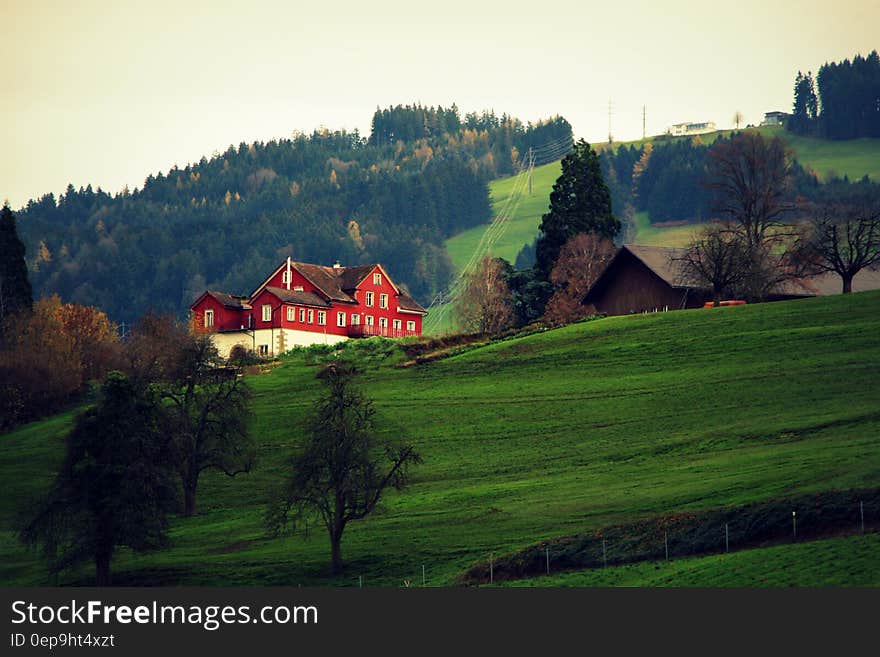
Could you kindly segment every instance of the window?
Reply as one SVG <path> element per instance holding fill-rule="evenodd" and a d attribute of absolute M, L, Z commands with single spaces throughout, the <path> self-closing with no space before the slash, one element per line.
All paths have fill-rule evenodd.
<path fill-rule="evenodd" d="M 291 278 L 290 274 L 292 273 L 286 269 L 285 271 L 283 271 L 282 279 L 282 283 L 286 284 L 290 283 Z"/>
<path fill-rule="evenodd" d="M 385 329 L 387 328 L 387 318 L 383 317 L 379 317 L 379 324 L 380 328 Z"/>
<path fill-rule="evenodd" d="M 365 316 L 366 321 L 366 325 L 369 326 L 373 326 L 374 324 L 374 317 L 369 315 Z"/>
<path fill-rule="evenodd" d="M 314 320 L 314 312 L 311 308 L 308 311 L 308 324 L 312 324 Z"/>
<path fill-rule="evenodd" d="M 360 315 L 356 313 L 352 313 L 351 316 L 350 322 L 352 326 L 355 326 L 360 324 Z"/>
<path fill-rule="evenodd" d="M 262 322 L 271 322 L 272 310 L 271 305 L 265 304 L 262 307 Z"/>
<path fill-rule="evenodd" d="M 367 291 L 365 294 L 365 305 L 369 307 L 373 307 L 373 302 L 374 296 L 373 292 Z"/>
<path fill-rule="evenodd" d="M 214 326 L 214 310 L 210 309 L 206 309 L 204 315 L 204 322 L 205 328 L 210 328 Z"/>
<path fill-rule="evenodd" d="M 388 308 L 388 295 L 386 294 L 380 294 L 380 308 L 384 309 Z"/>
<path fill-rule="evenodd" d="M 343 312 L 338 312 L 337 315 L 337 326 L 341 327 L 345 327 L 346 323 L 346 314 Z"/>
<path fill-rule="evenodd" d="M 321 326 L 326 325 L 326 312 L 324 311 L 318 311 L 317 316 L 317 323 Z"/>
<path fill-rule="evenodd" d="M 407 331 L 411 331 L 413 332 L 416 330 L 415 321 L 411 320 L 407 321 Z"/>
<path fill-rule="evenodd" d="M 377 285 L 381 285 L 382 281 L 382 277 L 381 273 L 374 273 L 373 276 L 373 284 L 379 286 Z"/>
<path fill-rule="evenodd" d="M 306 321 L 306 310 L 304 309 L 300 309 L 299 314 L 299 319 L 300 323 L 305 323 Z"/>
<path fill-rule="evenodd" d="M 296 321 L 295 320 L 295 310 L 296 309 L 291 306 L 287 306 L 287 321 L 292 322 Z"/>
<path fill-rule="evenodd" d="M 259 355 L 264 357 L 268 356 L 268 352 L 269 348 L 267 344 L 263 344 L 258 347 L 259 351 Z"/>
<path fill-rule="evenodd" d="M 402 324 L 401 320 L 397 319 L 394 319 L 392 323 L 393 329 L 398 330 L 402 329 Z"/>

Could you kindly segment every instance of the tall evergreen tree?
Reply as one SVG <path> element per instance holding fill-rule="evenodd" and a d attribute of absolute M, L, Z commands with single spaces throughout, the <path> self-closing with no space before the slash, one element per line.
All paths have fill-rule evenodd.
<path fill-rule="evenodd" d="M 25 247 L 18 235 L 15 216 L 6 202 L 0 212 L 0 337 L 7 318 L 23 309 L 28 309 L 33 305 L 32 290 L 28 278 L 25 257 Z"/>
<path fill-rule="evenodd" d="M 561 248 L 570 238 L 580 233 L 593 233 L 612 240 L 620 230 L 621 225 L 612 212 L 611 195 L 602 175 L 599 158 L 586 141 L 581 139 L 574 145 L 573 150 L 562 159 L 562 173 L 554 185 L 550 197 L 549 212 L 542 217 L 541 232 L 536 245 L 536 266 L 543 280 L 547 280 Z"/>
<path fill-rule="evenodd" d="M 811 71 L 805 76 L 799 71 L 796 78 L 794 92 L 793 112 L 788 124 L 789 129 L 796 134 L 811 134 L 815 132 L 818 109 L 818 101 Z"/>

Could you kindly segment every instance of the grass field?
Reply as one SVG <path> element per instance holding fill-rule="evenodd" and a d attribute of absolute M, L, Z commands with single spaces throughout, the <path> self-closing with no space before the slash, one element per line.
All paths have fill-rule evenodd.
<path fill-rule="evenodd" d="M 315 367 L 295 356 L 268 374 L 252 378 L 259 461 L 254 473 L 234 479 L 210 475 L 201 484 L 198 517 L 174 520 L 170 550 L 144 556 L 122 553 L 114 565 L 117 584 L 245 585 L 288 584 L 354 585 L 362 575 L 366 585 L 400 586 L 405 579 L 420 581 L 424 564 L 429 585 L 449 584 L 473 563 L 547 539 L 680 510 L 700 510 L 805 493 L 880 485 L 880 367 L 880 292 L 769 304 L 609 318 L 500 342 L 415 368 L 374 367 L 364 376 L 363 387 L 375 400 L 383 432 L 412 437 L 424 459 L 409 490 L 389 495 L 382 511 L 347 528 L 342 548 L 349 567 L 344 578 L 328 577 L 329 544 L 321 527 L 306 537 L 267 538 L 260 524 L 267 497 L 283 476 L 285 459 L 300 435 L 303 418 L 316 394 Z M 13 530 L 15 514 L 48 485 L 73 415 L 67 414 L 0 436 L 0 477 L 5 493 L 0 502 L 0 582 L 7 585 L 50 583 L 40 562 L 16 543 Z M 60 583 L 89 583 L 90 570 L 62 575 Z"/>
<path fill-rule="evenodd" d="M 863 536 L 842 537 L 755 549 L 710 556 L 623 565 L 506 582 L 504 586 L 559 587 L 651 586 L 656 587 L 785 587 L 795 586 L 824 587 L 880 586 L 880 534 L 868 534 Z"/>
<path fill-rule="evenodd" d="M 766 127 L 757 129 L 766 136 L 781 136 L 790 144 L 798 161 L 803 165 L 816 171 L 823 180 L 832 174 L 858 179 L 867 174 L 875 181 L 880 180 L 880 139 L 862 139 L 847 141 L 832 141 L 794 135 L 778 127 Z M 559 161 L 535 169 L 533 175 L 533 194 L 525 196 L 510 219 L 504 233 L 488 251 L 489 255 L 505 258 L 512 264 L 523 245 L 531 243 L 537 234 L 542 215 L 548 210 L 550 192 L 561 171 Z M 692 230 L 689 226 L 661 228 L 651 226 L 646 213 L 637 213 L 636 218 L 637 228 L 635 242 L 639 244 L 665 246 L 680 246 L 687 242 Z M 478 226 L 458 234 L 447 240 L 446 245 L 454 265 L 460 270 L 470 259 L 487 227 Z M 515 178 L 505 178 L 491 182 L 490 187 L 494 216 L 504 207 L 514 187 Z M 732 131 L 727 130 L 700 136 L 705 142 L 710 143 L 720 135 L 729 135 Z M 654 138 L 622 143 L 639 145 Z M 608 144 L 595 144 L 596 149 L 606 148 Z M 620 144 L 616 142 L 611 146 L 616 149 Z"/>

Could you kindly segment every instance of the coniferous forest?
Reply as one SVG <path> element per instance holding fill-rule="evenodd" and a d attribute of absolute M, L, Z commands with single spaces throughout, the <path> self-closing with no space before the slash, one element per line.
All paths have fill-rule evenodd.
<path fill-rule="evenodd" d="M 110 194 L 98 188 L 70 186 L 57 198 L 51 193 L 29 202 L 17 214 L 36 296 L 58 293 L 64 301 L 99 306 L 116 322 L 131 322 L 149 310 L 185 315 L 191 301 L 205 288 L 247 294 L 286 256 L 317 264 L 383 262 L 392 276 L 424 303 L 449 282 L 454 272 L 442 241 L 450 235 L 491 219 L 487 181 L 516 171 L 528 147 L 572 138 L 570 125 L 561 117 L 530 124 L 489 111 L 460 118 L 458 108 L 429 108 L 416 105 L 377 109 L 369 139 L 355 132 L 321 130 L 284 139 L 238 145 L 193 164 L 148 176 L 141 188 Z"/>

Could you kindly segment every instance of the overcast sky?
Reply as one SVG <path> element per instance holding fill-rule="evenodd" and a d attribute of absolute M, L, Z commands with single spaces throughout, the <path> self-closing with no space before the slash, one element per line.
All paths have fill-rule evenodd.
<path fill-rule="evenodd" d="M 593 142 L 608 139 L 608 99 L 612 102 L 611 130 L 616 140 L 642 137 L 642 106 L 647 106 L 647 134 L 662 133 L 671 123 L 710 120 L 730 128 L 735 110 L 756 124 L 769 109 L 790 111 L 795 73 L 880 48 L 880 1 L 855 1 L 626 2 L 481 0 L 405 1 L 168 2 L 0 0 L 0 117 L 0 197 L 18 208 L 32 197 L 90 183 L 113 192 L 142 186 L 145 176 L 225 150 L 231 144 L 285 137 L 319 127 L 358 129 L 367 136 L 373 110 L 395 104 L 458 105 L 463 113 L 490 107 L 528 121 L 560 113 L 573 124 L 575 135 Z"/>

